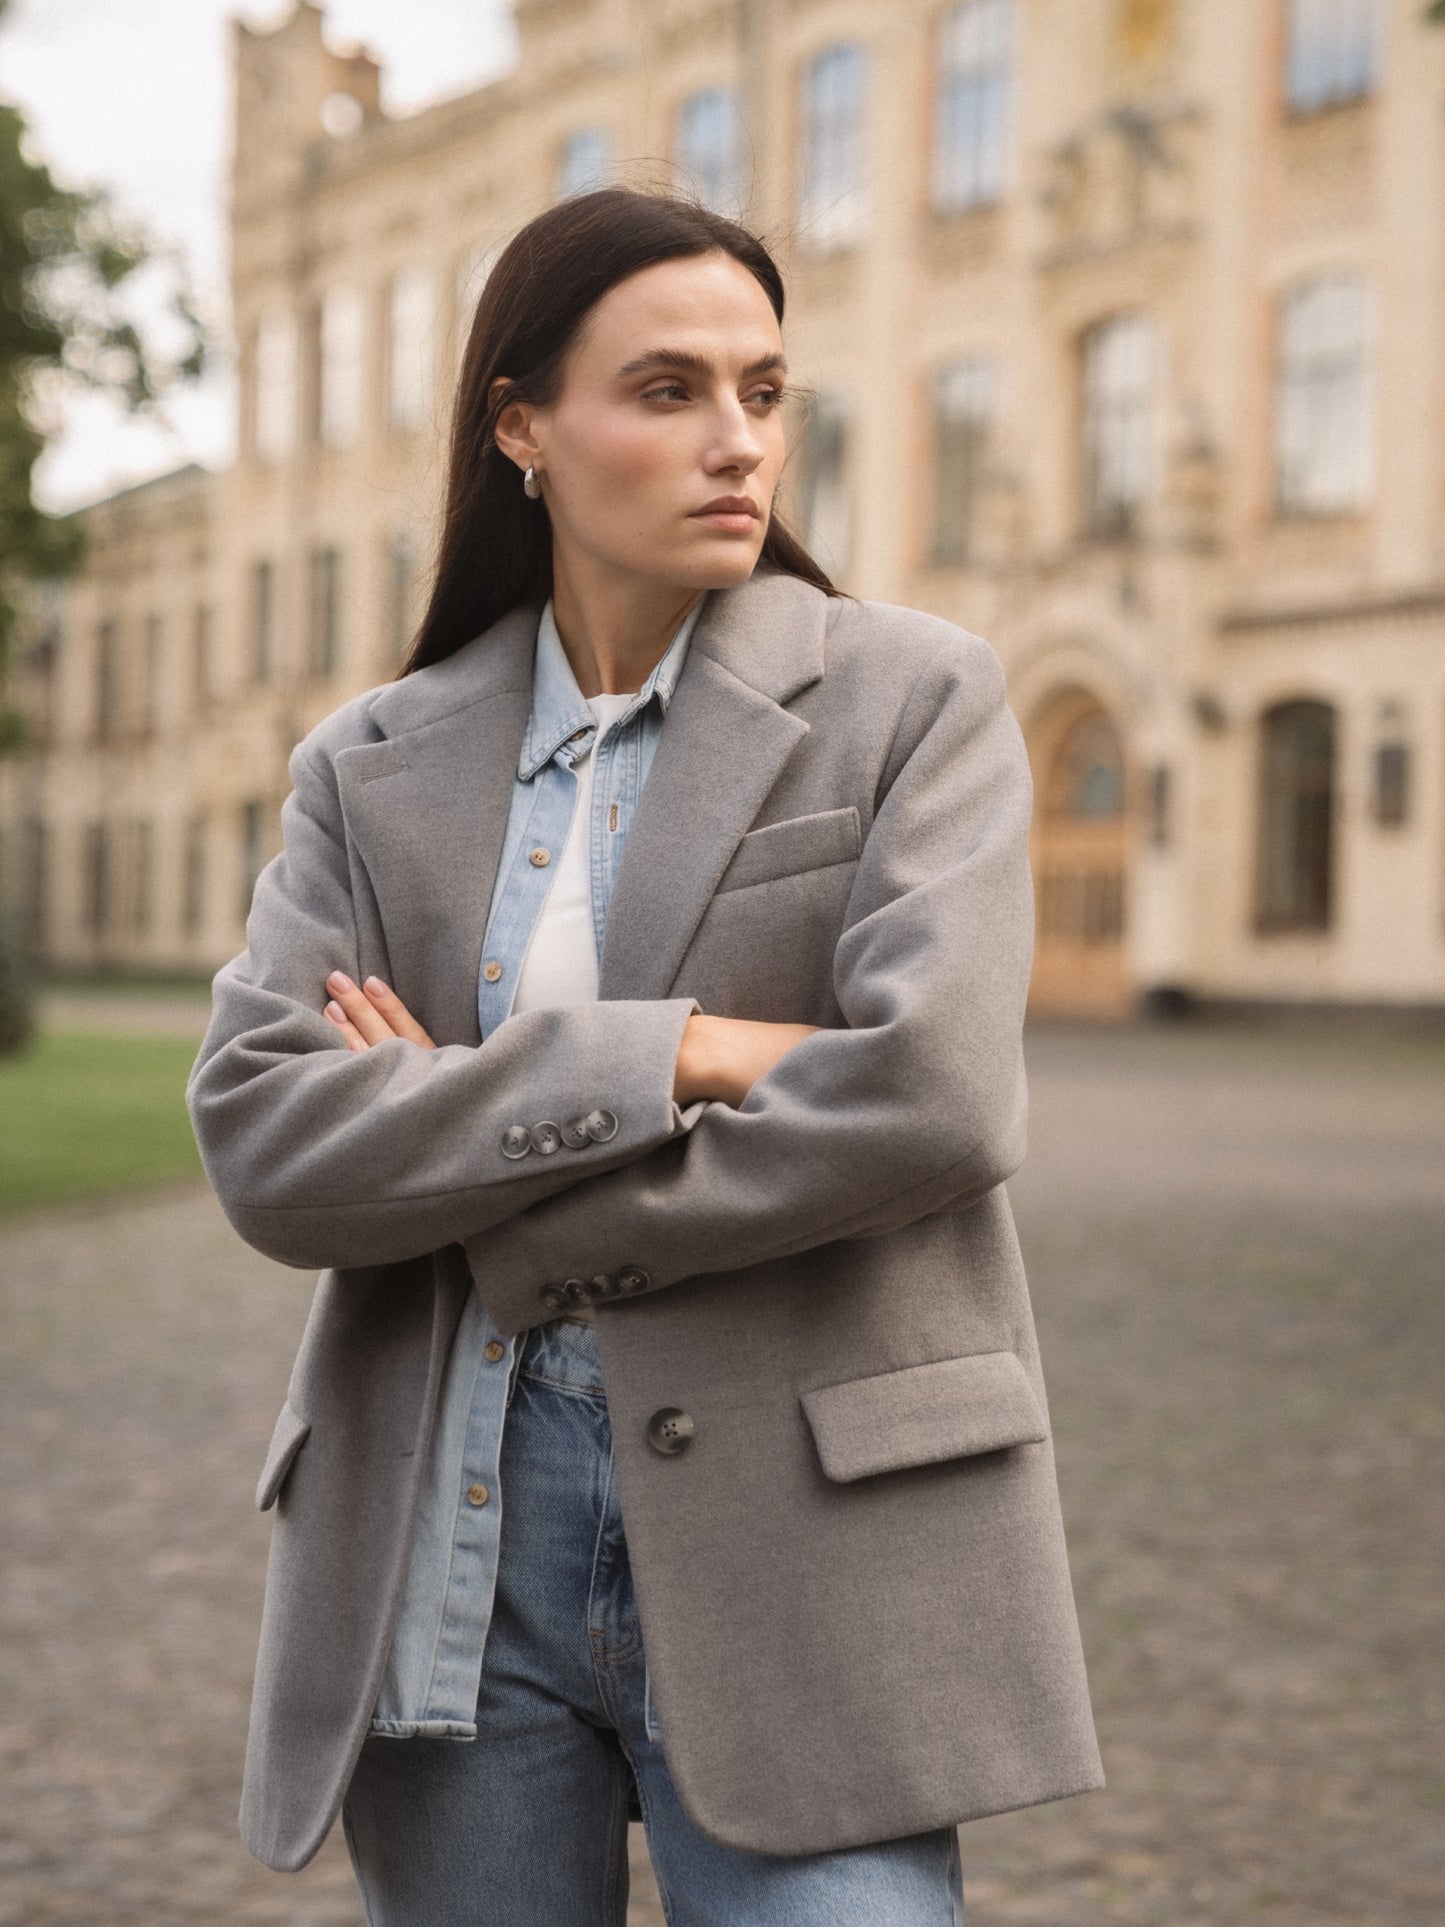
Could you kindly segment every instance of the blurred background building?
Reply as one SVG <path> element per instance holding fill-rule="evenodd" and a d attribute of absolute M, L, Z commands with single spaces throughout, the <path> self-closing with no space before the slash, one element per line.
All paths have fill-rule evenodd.
<path fill-rule="evenodd" d="M 1036 1012 L 1110 1016 L 1184 997 L 1416 1004 L 1445 1003 L 1445 45 L 1422 0 L 956 0 L 517 0 L 521 61 L 508 78 L 401 119 L 382 113 L 376 63 L 328 45 L 322 9 L 302 1 L 274 31 L 236 26 L 232 259 L 242 415 L 237 462 L 223 474 L 186 467 L 93 506 L 87 572 L 35 601 L 20 674 L 35 746 L 0 766 L 0 828 L 34 953 L 54 965 L 209 970 L 240 948 L 254 877 L 277 847 L 289 747 L 339 701 L 394 674 L 421 612 L 439 502 L 452 375 L 489 260 L 549 200 L 602 183 L 678 181 L 764 231 L 789 277 L 789 358 L 817 398 L 789 474 L 793 512 L 818 556 L 853 593 L 932 609 L 988 637 L 1003 658 L 1035 768 Z"/>

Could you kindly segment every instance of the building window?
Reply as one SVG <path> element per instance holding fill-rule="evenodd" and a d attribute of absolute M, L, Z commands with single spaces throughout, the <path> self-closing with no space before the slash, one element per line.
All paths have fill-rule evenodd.
<path fill-rule="evenodd" d="M 111 911 L 112 883 L 112 859 L 109 826 L 101 820 L 85 825 L 83 841 L 82 912 L 86 931 L 93 938 L 102 938 L 108 930 Z"/>
<path fill-rule="evenodd" d="M 683 101 L 678 111 L 675 142 L 676 162 L 686 185 L 708 208 L 736 216 L 746 204 L 747 194 L 744 172 L 744 111 L 741 93 L 735 88 L 713 87 L 694 92 Z"/>
<path fill-rule="evenodd" d="M 1378 35 L 1375 0 L 1291 0 L 1289 15 L 1287 93 L 1290 109 L 1303 114 L 1364 97 L 1371 91 L 1376 75 Z"/>
<path fill-rule="evenodd" d="M 254 682 L 266 682 L 274 675 L 276 667 L 277 591 L 275 565 L 268 559 L 260 559 L 253 565 L 251 589 L 251 672 Z"/>
<path fill-rule="evenodd" d="M 1169 765 L 1159 764 L 1151 767 L 1147 777 L 1148 839 L 1153 847 L 1163 849 L 1170 845 L 1172 834 L 1172 773 Z"/>
<path fill-rule="evenodd" d="M 192 613 L 192 690 L 195 707 L 199 709 L 207 705 L 214 695 L 214 666 L 212 654 L 212 611 L 206 604 L 196 604 Z"/>
<path fill-rule="evenodd" d="M 1373 782 L 1373 813 L 1375 821 L 1381 827 L 1402 827 L 1408 822 L 1410 793 L 1410 758 L 1408 744 L 1397 740 L 1377 744 L 1374 753 Z"/>
<path fill-rule="evenodd" d="M 606 184 L 613 162 L 613 146 L 611 134 L 603 127 L 591 126 L 576 130 L 568 136 L 561 150 L 554 186 L 554 201 L 593 190 Z"/>
<path fill-rule="evenodd" d="M 403 430 L 416 430 L 427 422 L 432 402 L 436 313 L 435 283 L 430 271 L 414 267 L 397 275 L 391 285 L 389 311 L 389 412 L 392 425 Z"/>
<path fill-rule="evenodd" d="M 968 357 L 942 366 L 935 374 L 933 405 L 935 453 L 932 559 L 937 564 L 963 563 L 968 559 L 976 501 L 987 452 L 995 401 L 995 366 L 990 360 Z"/>
<path fill-rule="evenodd" d="M 131 926 L 134 936 L 145 937 L 152 928 L 154 903 L 155 837 L 154 824 L 148 820 L 137 820 L 132 827 Z"/>
<path fill-rule="evenodd" d="M 141 690 L 141 718 L 144 731 L 151 734 L 159 728 L 164 674 L 164 621 L 161 615 L 153 612 L 147 616 L 144 631 Z"/>
<path fill-rule="evenodd" d="M 1323 931 L 1329 927 L 1332 900 L 1333 834 L 1335 779 L 1335 712 L 1329 704 L 1302 699 L 1275 706 L 1262 718 L 1260 800 L 1256 924 L 1261 931 Z"/>
<path fill-rule="evenodd" d="M 1358 276 L 1342 273 L 1317 277 L 1290 290 L 1280 302 L 1275 420 L 1277 503 L 1282 514 L 1338 514 L 1361 507 L 1371 489 L 1373 442 L 1368 289 Z"/>
<path fill-rule="evenodd" d="M 319 340 L 319 429 L 323 443 L 337 448 L 354 443 L 360 431 L 363 393 L 364 311 L 360 293 L 348 287 L 329 290 L 321 305 Z"/>
<path fill-rule="evenodd" d="M 27 818 L 23 831 L 20 889 L 21 936 L 27 955 L 33 958 L 43 957 L 48 947 L 50 915 L 50 870 L 51 834 L 47 825 L 40 818 Z"/>
<path fill-rule="evenodd" d="M 100 623 L 97 631 L 95 666 L 95 736 L 101 742 L 112 741 L 117 732 L 119 720 L 119 644 L 117 626 L 113 619 Z"/>
<path fill-rule="evenodd" d="M 407 654 L 412 638 L 412 598 L 416 559 L 415 546 L 408 530 L 396 529 L 388 536 L 385 553 L 387 630 L 387 652 L 392 665 L 399 666 Z"/>
<path fill-rule="evenodd" d="M 809 62 L 803 72 L 800 123 L 798 222 L 802 241 L 817 252 L 849 247 L 861 237 L 865 220 L 865 122 L 866 52 L 859 43 L 841 43 L 826 48 Z"/>
<path fill-rule="evenodd" d="M 805 428 L 800 452 L 799 513 L 805 546 L 829 575 L 841 576 L 849 565 L 851 543 L 851 510 L 848 469 L 848 420 L 846 406 L 840 395 L 825 393 L 818 396 Z"/>
<path fill-rule="evenodd" d="M 951 212 L 998 200 L 1004 189 L 1009 133 L 1012 37 L 1012 0 L 964 0 L 941 16 L 937 31 L 935 118 L 933 156 L 933 201 L 940 211 Z"/>
<path fill-rule="evenodd" d="M 254 373 L 254 394 L 253 441 L 256 454 L 265 462 L 278 463 L 291 455 L 295 449 L 298 401 L 298 342 L 295 318 L 288 313 L 272 312 L 262 316 L 256 334 Z"/>
<path fill-rule="evenodd" d="M 339 661 L 339 637 L 340 551 L 334 546 L 328 545 L 312 551 L 310 559 L 310 614 L 308 666 L 313 676 L 327 677 L 335 674 Z"/>
<path fill-rule="evenodd" d="M 204 917 L 207 851 L 207 825 L 203 815 L 195 814 L 185 824 L 182 863 L 181 923 L 184 934 L 194 936 L 201 929 Z"/>
<path fill-rule="evenodd" d="M 1091 535 L 1115 539 L 1132 534 L 1155 477 L 1158 370 L 1158 333 L 1148 316 L 1127 314 L 1110 318 L 1087 332 L 1083 346 L 1083 456 L 1086 526 Z"/>
<path fill-rule="evenodd" d="M 265 807 L 261 801 L 252 799 L 242 803 L 240 813 L 240 877 L 239 911 L 243 924 L 249 916 L 256 884 L 264 864 Z"/>

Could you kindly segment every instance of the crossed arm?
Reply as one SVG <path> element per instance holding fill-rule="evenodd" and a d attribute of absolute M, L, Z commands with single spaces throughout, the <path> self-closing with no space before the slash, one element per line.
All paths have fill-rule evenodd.
<path fill-rule="evenodd" d="M 817 1026 L 732 1019 L 695 1013 L 685 1020 L 674 1071 L 673 1099 L 682 1108 L 700 1100 L 715 1100 L 734 1105 L 742 1103 L 753 1083 Z M 406 1039 L 425 1049 L 435 1050 L 436 1044 L 386 983 L 372 975 L 358 988 L 340 969 L 327 976 L 326 987 L 332 994 L 323 1014 L 335 1025 L 351 1050 L 363 1050 L 396 1037 Z"/>
<path fill-rule="evenodd" d="M 515 1013 L 479 1046 L 436 1045 L 382 988 L 354 989 L 362 945 L 334 769 L 309 743 L 292 754 L 293 791 L 283 810 L 284 849 L 258 880 L 244 952 L 216 975 L 212 1020 L 187 1086 L 187 1102 L 207 1173 L 234 1228 L 268 1256 L 304 1268 L 376 1266 L 460 1241 L 498 1327 L 517 1331 L 541 1317 L 540 1290 L 570 1277 L 637 1266 L 657 1289 L 699 1272 L 735 1269 L 845 1237 L 871 1234 L 977 1198 L 1009 1174 L 1023 1155 L 1025 1100 L 1021 1031 L 1033 931 L 1027 840 L 1031 791 L 1027 760 L 995 656 L 978 640 L 956 632 L 919 676 L 900 718 L 834 956 L 834 987 L 844 1027 L 759 1026 L 703 1015 L 692 998 L 618 1001 Z M 518 1164 L 501 1155 L 502 1132 L 516 1119 L 575 1117 L 601 1104 L 621 1120 L 611 1140 Z M 342 1019 L 323 1015 L 321 985 L 347 964 L 353 988 L 333 995 Z"/>

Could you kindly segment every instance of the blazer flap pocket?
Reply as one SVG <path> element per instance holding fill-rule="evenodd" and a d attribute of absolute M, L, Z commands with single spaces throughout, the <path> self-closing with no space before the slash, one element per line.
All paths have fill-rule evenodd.
<path fill-rule="evenodd" d="M 256 1491 L 256 1506 L 264 1512 L 273 1505 L 296 1456 L 311 1430 L 311 1421 L 301 1418 L 287 1401 L 283 1406 L 276 1422 L 267 1456 Z"/>
<path fill-rule="evenodd" d="M 857 858 L 863 844 L 857 808 L 850 806 L 783 820 L 745 833 L 718 885 L 719 893 Z"/>
<path fill-rule="evenodd" d="M 1049 1433 L 1044 1413 L 1020 1361 L 1011 1350 L 953 1357 L 803 1392 L 802 1401 L 826 1476 L 837 1481 L 1045 1440 Z"/>

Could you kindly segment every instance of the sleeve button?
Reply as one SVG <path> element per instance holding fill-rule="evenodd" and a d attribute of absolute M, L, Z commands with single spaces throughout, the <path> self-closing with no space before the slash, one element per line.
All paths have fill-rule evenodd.
<path fill-rule="evenodd" d="M 544 1306 L 551 1310 L 558 1311 L 565 1309 L 568 1302 L 566 1293 L 561 1287 L 554 1285 L 549 1285 L 540 1289 L 539 1296 Z"/>
<path fill-rule="evenodd" d="M 519 1159 L 526 1156 L 532 1147 L 531 1135 L 525 1126 L 514 1124 L 504 1132 L 501 1142 L 503 1154 L 510 1159 Z"/>
<path fill-rule="evenodd" d="M 568 1148 L 577 1149 L 585 1147 L 591 1140 L 586 1117 L 578 1117 L 567 1121 L 560 1127 L 563 1142 Z"/>
<path fill-rule="evenodd" d="M 590 1282 L 592 1294 L 595 1298 L 610 1299 L 622 1295 L 623 1288 L 619 1279 L 612 1274 L 604 1272 L 593 1276 Z"/>
<path fill-rule="evenodd" d="M 626 1266 L 617 1275 L 617 1280 L 622 1292 L 631 1294 L 646 1290 L 650 1283 L 649 1273 L 637 1266 Z"/>
<path fill-rule="evenodd" d="M 584 1121 L 589 1137 L 595 1142 L 609 1142 L 616 1134 L 619 1128 L 617 1117 L 609 1110 L 598 1108 L 588 1113 Z"/>
<path fill-rule="evenodd" d="M 529 1135 L 531 1147 L 541 1154 L 548 1155 L 555 1153 L 562 1144 L 562 1134 L 554 1121 L 544 1120 L 534 1124 Z"/>

